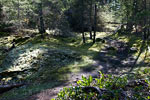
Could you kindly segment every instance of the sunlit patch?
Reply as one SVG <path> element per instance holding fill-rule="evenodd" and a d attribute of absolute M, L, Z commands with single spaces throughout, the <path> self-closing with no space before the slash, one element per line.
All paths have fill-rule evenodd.
<path fill-rule="evenodd" d="M 24 45 L 17 48 L 9 52 L 8 56 L 7 56 L 2 65 L 4 68 L 10 71 L 18 71 L 26 69 L 28 69 L 32 68 L 32 65 L 36 63 L 38 63 L 39 59 L 37 59 L 39 55 L 41 55 L 47 51 L 47 49 L 40 47 L 33 46 L 29 44 L 25 45 Z"/>
<path fill-rule="evenodd" d="M 90 48 L 88 49 L 94 51 L 98 52 L 101 51 L 97 48 Z"/>

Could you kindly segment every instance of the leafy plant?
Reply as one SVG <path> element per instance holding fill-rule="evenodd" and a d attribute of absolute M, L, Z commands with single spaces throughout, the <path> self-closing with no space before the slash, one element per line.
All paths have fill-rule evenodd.
<path fill-rule="evenodd" d="M 131 88 L 133 89 L 128 89 L 133 91 L 133 92 L 132 96 L 128 96 L 126 93 L 129 84 L 128 83 L 128 77 L 126 76 L 122 77 L 118 77 L 110 75 L 106 75 L 101 72 L 99 72 L 99 77 L 94 79 L 92 76 L 86 77 L 82 76 L 82 80 L 77 81 L 77 83 L 78 85 L 74 87 L 72 86 L 69 88 L 65 88 L 61 91 L 59 93 L 56 99 L 57 100 L 121 100 L 125 98 L 140 100 L 145 100 L 150 97 L 145 95 L 141 90 L 146 90 L 144 86 L 138 85 L 134 87 Z M 150 83 L 148 80 L 147 80 L 144 81 L 148 84 Z M 147 88 L 149 88 L 148 86 Z"/>

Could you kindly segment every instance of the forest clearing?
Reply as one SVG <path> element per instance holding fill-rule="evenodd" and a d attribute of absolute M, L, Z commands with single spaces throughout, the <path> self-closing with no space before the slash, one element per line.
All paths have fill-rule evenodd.
<path fill-rule="evenodd" d="M 150 0 L 35 0 L 1 0 L 0 3 L 0 100 L 150 100 L 150 25 Z"/>

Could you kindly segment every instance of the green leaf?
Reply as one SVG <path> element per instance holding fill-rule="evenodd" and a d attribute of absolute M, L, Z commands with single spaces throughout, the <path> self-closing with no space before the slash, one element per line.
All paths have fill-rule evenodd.
<path fill-rule="evenodd" d="M 93 79 L 93 78 L 90 74 L 88 81 L 88 85 L 90 85 L 92 83 Z"/>

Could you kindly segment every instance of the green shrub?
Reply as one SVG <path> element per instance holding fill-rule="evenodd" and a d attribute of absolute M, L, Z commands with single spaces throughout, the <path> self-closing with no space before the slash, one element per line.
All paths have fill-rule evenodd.
<path fill-rule="evenodd" d="M 134 86 L 134 85 L 130 87 L 128 78 L 127 76 L 119 77 L 110 75 L 106 75 L 100 72 L 99 73 L 99 77 L 94 79 L 92 76 L 89 76 L 89 78 L 82 76 L 82 80 L 77 81 L 77 86 L 73 87 L 72 85 L 70 88 L 66 88 L 66 87 L 61 91 L 59 92 L 57 97 L 56 100 L 126 100 L 130 99 L 141 100 L 147 100 L 147 98 L 150 98 L 147 94 L 143 92 L 144 91 L 149 90 L 150 85 L 147 86 L 149 87 L 145 87 L 139 84 L 140 85 Z M 147 80 L 145 80 L 145 83 L 149 84 L 149 81 Z M 132 95 L 127 93 L 130 91 L 131 91 Z M 133 83 L 136 83 L 136 81 L 133 81 Z M 140 90 L 144 90 L 142 91 Z"/>

